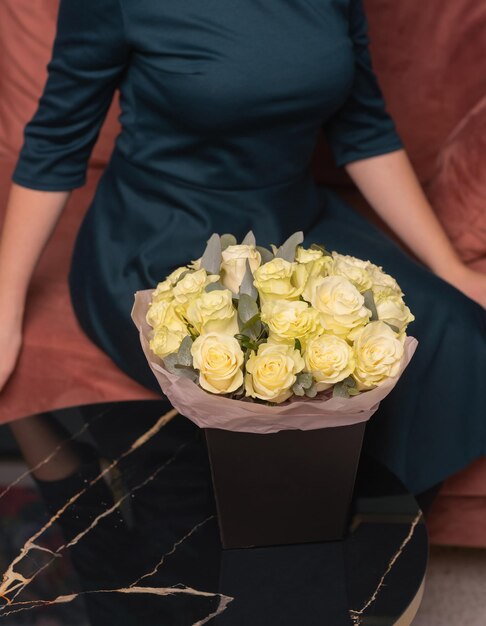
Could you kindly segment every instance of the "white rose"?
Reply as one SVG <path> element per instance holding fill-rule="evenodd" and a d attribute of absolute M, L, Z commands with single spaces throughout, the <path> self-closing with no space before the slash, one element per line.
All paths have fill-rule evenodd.
<path fill-rule="evenodd" d="M 261 317 L 262 321 L 268 324 L 271 337 L 276 336 L 277 340 L 284 340 L 307 339 L 317 332 L 322 330 L 320 323 L 320 317 L 318 312 L 309 306 L 307 302 L 301 301 L 271 300 L 263 304 L 261 311 Z"/>
<path fill-rule="evenodd" d="M 229 290 L 214 290 L 207 292 L 203 291 L 188 304 L 186 315 L 188 320 L 199 334 L 204 333 L 217 332 L 231 335 L 235 335 L 238 331 L 237 313 L 232 300 L 232 292 Z"/>
<path fill-rule="evenodd" d="M 304 354 L 305 367 L 306 371 L 311 372 L 316 383 L 317 391 L 322 391 L 343 380 L 353 373 L 355 366 L 354 354 L 351 347 L 345 340 L 333 335 L 325 334 L 311 338 L 307 343 Z"/>
<path fill-rule="evenodd" d="M 336 252 L 332 252 L 333 262 L 329 270 L 329 275 L 341 276 L 347 278 L 361 293 L 371 288 L 373 283 L 371 275 L 369 271 L 369 261 L 365 261 L 349 255 L 343 255 Z"/>
<path fill-rule="evenodd" d="M 295 261 L 306 264 L 306 263 L 313 262 L 318 259 L 323 257 L 323 252 L 318 249 L 308 249 L 298 246 L 297 248 Z"/>
<path fill-rule="evenodd" d="M 364 305 L 364 297 L 348 279 L 338 276 L 310 278 L 304 290 L 303 297 L 316 309 L 321 313 L 322 324 L 325 329 L 343 337 L 349 336 L 351 332 L 363 325 L 369 320 L 371 313 Z"/>
<path fill-rule="evenodd" d="M 152 302 L 157 302 L 165 300 L 169 300 L 173 298 L 173 287 L 184 273 L 190 271 L 188 267 L 184 266 L 178 268 L 171 273 L 164 281 L 158 283 L 155 290 L 152 293 Z"/>
<path fill-rule="evenodd" d="M 401 360 L 404 353 L 404 335 L 399 336 L 385 323 L 381 321 L 370 322 L 357 335 L 354 342 L 354 351 L 356 362 L 356 367 L 353 373 L 358 389 L 368 389 L 378 386 L 390 378 L 398 375 Z"/>
<path fill-rule="evenodd" d="M 259 293 L 261 303 L 274 299 L 280 299 L 295 300 L 299 298 L 302 293 L 307 277 L 305 265 L 295 263 L 291 263 L 281 258 L 277 257 L 262 265 L 255 271 L 254 280 L 254 284 Z"/>
<path fill-rule="evenodd" d="M 208 275 L 205 269 L 201 269 L 196 271 L 185 274 L 176 284 L 173 289 L 173 294 L 176 301 L 181 304 L 186 304 L 195 296 L 202 292 L 207 285 L 214 282 L 216 282 L 220 279 L 218 275 Z"/>
<path fill-rule="evenodd" d="M 163 322 L 154 329 L 152 337 L 149 341 L 149 347 L 156 355 L 163 359 L 170 354 L 179 350 L 180 345 L 185 337 L 189 334 L 186 325 L 179 319 L 174 310 L 173 307 L 169 307 L 166 312 Z"/>
<path fill-rule="evenodd" d="M 305 364 L 300 352 L 289 345 L 283 344 L 266 343 L 260 345 L 257 353 L 253 352 L 247 362 L 246 366 L 245 387 L 247 396 L 257 398 L 275 403 L 282 403 L 292 395 L 291 387 L 295 383 L 298 373 L 302 371 Z"/>
<path fill-rule="evenodd" d="M 224 394 L 236 391 L 243 383 L 243 377 L 242 366 L 244 362 L 244 355 L 238 342 L 234 337 L 221 333 L 209 333 L 200 336 L 194 341 L 191 350 L 194 366 L 199 372 L 199 383 L 202 388 L 214 394 Z"/>
<path fill-rule="evenodd" d="M 254 245 L 247 245 L 241 244 L 239 245 L 231 245 L 222 251 L 221 278 L 222 284 L 234 293 L 238 293 L 246 271 L 247 260 L 249 263 L 251 272 L 254 273 L 261 263 L 261 255 Z"/>
<path fill-rule="evenodd" d="M 153 329 L 162 325 L 165 319 L 168 310 L 173 307 L 172 300 L 168 299 L 152 300 L 149 306 L 146 315 L 146 321 Z"/>
<path fill-rule="evenodd" d="M 386 298 L 382 297 L 378 298 L 376 305 L 379 320 L 390 324 L 397 328 L 399 333 L 401 333 L 405 331 L 409 323 L 411 323 L 415 318 L 401 296 L 397 295 L 391 295 Z"/>
<path fill-rule="evenodd" d="M 155 329 L 159 329 L 163 326 L 167 327 L 169 330 L 184 336 L 188 334 L 185 322 L 179 314 L 177 302 L 173 300 L 160 300 L 162 301 L 153 302 L 149 307 L 146 316 L 147 323 Z"/>
<path fill-rule="evenodd" d="M 375 300 L 375 302 L 381 298 L 386 298 L 393 295 L 403 296 L 403 292 L 395 279 L 391 276 L 383 271 L 381 267 L 370 263 L 369 270 L 372 280 L 372 288 Z"/>
<path fill-rule="evenodd" d="M 299 247 L 297 249 L 296 261 L 305 267 L 307 276 L 306 280 L 320 276 L 327 276 L 333 261 L 331 256 L 323 254 L 322 250 L 306 249 Z"/>

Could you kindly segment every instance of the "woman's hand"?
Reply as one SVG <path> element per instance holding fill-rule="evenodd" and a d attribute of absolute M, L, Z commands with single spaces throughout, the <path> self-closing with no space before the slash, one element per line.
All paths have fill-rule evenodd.
<path fill-rule="evenodd" d="M 441 278 L 449 282 L 466 295 L 486 309 L 486 274 L 474 270 L 461 263 L 451 268 L 446 272 L 440 274 Z"/>
<path fill-rule="evenodd" d="M 0 394 L 10 376 L 14 371 L 22 345 L 22 327 L 21 322 L 14 319 L 3 319 L 5 316 L 0 315 L 0 352 L 1 356 L 0 363 Z"/>
<path fill-rule="evenodd" d="M 486 308 L 486 276 L 469 268 L 463 264 L 427 199 L 405 151 L 400 150 L 352 162 L 345 167 L 372 207 L 415 255 L 419 259 L 437 275 Z"/>

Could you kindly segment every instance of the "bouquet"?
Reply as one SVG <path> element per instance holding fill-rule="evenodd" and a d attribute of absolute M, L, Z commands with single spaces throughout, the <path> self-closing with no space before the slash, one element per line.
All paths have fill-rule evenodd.
<path fill-rule="evenodd" d="M 254 432 L 274 432 L 283 428 L 316 428 L 322 425 L 351 424 L 368 418 L 376 409 L 380 400 L 391 390 L 415 350 L 416 340 L 406 335 L 407 327 L 414 318 L 395 279 L 371 262 L 327 250 L 321 245 L 302 246 L 303 233 L 294 233 L 282 246 L 269 249 L 257 245 L 251 231 L 239 245 L 233 235 L 212 235 L 201 258 L 175 270 L 153 289 L 136 293 L 132 317 L 138 327 L 147 359 L 163 390 L 178 410 L 200 425 Z M 264 415 L 273 415 L 273 420 L 260 420 Z"/>

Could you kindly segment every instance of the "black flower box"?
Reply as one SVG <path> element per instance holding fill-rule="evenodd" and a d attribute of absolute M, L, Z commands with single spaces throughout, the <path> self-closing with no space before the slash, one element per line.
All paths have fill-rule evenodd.
<path fill-rule="evenodd" d="M 316 430 L 285 430 L 269 434 L 258 434 L 206 428 L 205 432 L 211 469 L 222 546 L 227 549 L 340 540 L 347 534 L 350 508 L 366 422 L 355 425 L 325 428 Z"/>

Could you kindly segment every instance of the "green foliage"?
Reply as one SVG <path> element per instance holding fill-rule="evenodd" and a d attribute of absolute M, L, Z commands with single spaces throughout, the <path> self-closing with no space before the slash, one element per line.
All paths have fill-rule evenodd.
<path fill-rule="evenodd" d="M 289 262 L 294 262 L 295 260 L 296 250 L 297 246 L 303 242 L 304 238 L 302 231 L 298 231 L 289 237 L 277 250 L 275 254 L 276 257 L 281 258 Z"/>
<path fill-rule="evenodd" d="M 229 247 L 230 246 L 237 245 L 237 240 L 235 236 L 231 234 L 223 234 L 221 237 L 221 249 L 222 251 Z"/>
<path fill-rule="evenodd" d="M 245 237 L 242 242 L 242 245 L 249 245 L 256 246 L 256 241 L 254 233 L 250 230 Z"/>
<path fill-rule="evenodd" d="M 186 336 L 181 343 L 177 354 L 178 356 L 178 364 L 185 366 L 192 366 L 193 362 L 192 357 L 191 350 L 193 342 L 192 338 L 190 336 Z"/>
<path fill-rule="evenodd" d="M 307 372 L 302 372 L 297 375 L 296 381 L 292 387 L 292 390 L 295 395 L 301 397 L 305 395 L 309 397 L 314 397 L 317 393 L 314 380 L 311 373 Z"/>
<path fill-rule="evenodd" d="M 313 380 L 312 374 L 309 372 L 302 372 L 297 375 L 297 382 L 305 389 L 309 389 L 312 385 L 314 381 Z"/>
<path fill-rule="evenodd" d="M 292 387 L 292 390 L 295 395 L 300 397 L 305 395 L 305 391 L 303 387 L 296 382 Z"/>
<path fill-rule="evenodd" d="M 305 390 L 305 394 L 307 397 L 312 398 L 316 397 L 317 393 L 317 387 L 315 383 L 313 383 L 309 388 Z"/>
<path fill-rule="evenodd" d="M 205 288 L 205 292 L 210 292 L 218 290 L 224 290 L 228 289 L 220 282 L 218 281 L 214 283 L 209 283 Z"/>
<path fill-rule="evenodd" d="M 187 378 L 196 383 L 198 379 L 198 375 L 193 366 L 193 362 L 191 353 L 191 349 L 193 341 L 190 336 L 186 336 L 182 342 L 178 352 L 173 353 L 164 358 L 163 361 L 165 367 L 170 373 Z"/>
<path fill-rule="evenodd" d="M 192 270 L 188 269 L 186 271 L 182 272 L 180 276 L 178 277 L 176 282 L 174 283 L 177 284 L 188 274 L 192 272 Z"/>
<path fill-rule="evenodd" d="M 264 247 L 260 246 L 256 246 L 256 248 L 260 254 L 261 256 L 261 260 L 262 264 L 268 263 L 269 262 L 274 259 L 274 255 L 271 251 Z"/>
<path fill-rule="evenodd" d="M 335 384 L 333 388 L 333 397 L 342 397 L 349 398 L 350 396 L 359 394 L 359 392 L 356 388 L 356 381 L 350 376 L 342 381 Z"/>
<path fill-rule="evenodd" d="M 205 269 L 208 274 L 219 274 L 222 260 L 221 240 L 218 234 L 214 233 L 210 238 L 201 260 L 201 268 Z"/>
<path fill-rule="evenodd" d="M 374 298 L 373 292 L 370 288 L 363 293 L 365 307 L 370 310 L 371 314 L 370 321 L 375 321 L 379 320 L 378 314 Z"/>
<path fill-rule="evenodd" d="M 259 314 L 259 309 L 256 300 L 247 294 L 241 294 L 238 304 L 238 317 L 244 325 L 245 324 L 254 317 Z"/>
<path fill-rule="evenodd" d="M 240 333 L 235 335 L 235 339 L 236 338 L 240 344 L 243 350 L 252 351 L 256 352 L 258 348 L 258 344 L 247 335 L 242 333 Z"/>
<path fill-rule="evenodd" d="M 248 258 L 246 261 L 246 269 L 239 291 L 239 297 L 241 298 L 242 295 L 247 295 L 256 300 L 258 296 L 258 292 L 254 285 L 254 280 L 252 272 L 250 266 Z"/>

